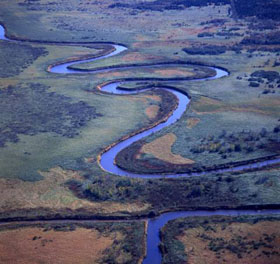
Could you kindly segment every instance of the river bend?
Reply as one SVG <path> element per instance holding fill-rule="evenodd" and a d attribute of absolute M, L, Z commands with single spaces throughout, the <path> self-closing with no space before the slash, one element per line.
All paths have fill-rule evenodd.
<path fill-rule="evenodd" d="M 151 128 L 135 135 L 115 145 L 107 151 L 102 154 L 100 162 L 100 166 L 105 170 L 111 173 L 122 176 L 137 178 L 164 178 L 186 177 L 203 175 L 212 172 L 207 172 L 187 174 L 170 174 L 166 175 L 144 174 L 146 175 L 128 172 L 115 165 L 114 161 L 117 154 L 122 150 L 131 144 L 176 122 L 182 115 L 186 109 L 190 100 L 184 93 L 170 88 L 158 87 L 174 94 L 178 99 L 178 106 L 166 121 Z M 207 216 L 221 215 L 228 216 L 253 215 L 280 214 L 280 210 L 271 209 L 258 211 L 254 210 L 224 210 L 208 211 L 204 210 L 171 212 L 162 214 L 156 218 L 148 219 L 147 244 L 147 255 L 142 264 L 156 264 L 161 263 L 161 254 L 158 247 L 160 240 L 159 234 L 160 230 L 168 221 L 176 219 L 180 217 Z M 118 66 L 110 68 L 88 71 L 69 69 L 72 65 L 104 59 L 117 55 L 128 49 L 124 46 L 115 44 L 107 44 L 113 46 L 114 50 L 110 54 L 90 59 L 78 60 L 59 64 L 50 68 L 50 73 L 63 74 L 90 74 L 100 72 L 106 72 L 121 69 L 148 67 L 157 67 L 162 65 L 160 64 L 145 66 L 134 66 L 122 67 Z M 272 164 L 280 163 L 280 158 L 267 161 L 259 162 L 227 169 L 213 171 L 217 173 L 238 171 L 246 169 L 258 168 Z M 128 81 L 121 82 L 112 82 L 101 87 L 102 92 L 114 94 L 135 94 L 147 90 L 147 89 L 132 91 L 118 89 L 118 86 Z M 213 80 L 227 76 L 228 72 L 222 69 L 214 67 L 209 67 L 216 71 L 216 76 L 207 78 L 190 80 L 191 81 L 200 81 Z M 5 31 L 4 27 L 0 25 L 0 39 L 20 43 L 22 41 L 10 39 L 5 36 Z M 69 43 L 68 45 L 81 45 L 81 43 Z M 59 45 L 59 43 L 40 43 L 43 44 L 55 44 Z M 164 78 L 161 82 L 165 82 Z M 67 45 L 67 43 L 62 44 Z"/>

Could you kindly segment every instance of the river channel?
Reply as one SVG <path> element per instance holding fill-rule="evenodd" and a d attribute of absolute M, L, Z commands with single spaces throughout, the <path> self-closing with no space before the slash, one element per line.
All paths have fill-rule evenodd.
<path fill-rule="evenodd" d="M 158 88 L 167 90 L 175 95 L 178 99 L 178 105 L 170 117 L 166 121 L 155 126 L 149 129 L 139 133 L 115 145 L 101 155 L 100 166 L 107 172 L 121 176 L 137 178 L 172 178 L 198 176 L 208 174 L 213 172 L 206 172 L 187 174 L 167 174 L 169 175 L 142 174 L 132 173 L 124 170 L 115 165 L 114 161 L 116 156 L 119 152 L 133 143 L 158 131 L 178 121 L 186 109 L 190 101 L 186 94 L 163 86 Z M 209 216 L 220 215 L 229 216 L 252 215 L 280 214 L 280 210 L 266 210 L 224 210 L 208 211 L 204 210 L 190 211 L 182 211 L 165 213 L 155 218 L 148 219 L 147 242 L 147 255 L 142 264 L 157 264 L 161 263 L 161 253 L 158 246 L 160 242 L 159 234 L 161 229 L 169 220 L 173 220 L 180 217 Z M 121 69 L 125 69 L 147 67 L 160 67 L 165 64 L 144 65 L 134 66 L 118 66 L 110 68 L 87 71 L 75 70 L 68 67 L 77 64 L 105 59 L 119 54 L 127 49 L 124 45 L 105 43 L 101 45 L 107 44 L 113 46 L 113 51 L 106 55 L 90 59 L 78 60 L 60 64 L 50 67 L 49 71 L 54 74 L 91 74 L 99 72 L 106 72 Z M 132 91 L 118 89 L 119 86 L 131 81 L 140 80 L 136 78 L 128 81 L 124 81 L 112 82 L 101 87 L 101 91 L 115 95 L 126 94 L 136 94 L 147 90 L 147 89 Z M 272 164 L 280 163 L 280 158 L 266 161 L 258 162 L 226 169 L 216 170 L 215 173 L 239 171 L 247 169 L 260 168 Z M 229 72 L 217 67 L 208 67 L 216 70 L 216 75 L 208 78 L 188 80 L 189 81 L 209 81 L 228 76 Z M 22 42 L 26 43 L 27 41 L 16 40 L 10 39 L 5 36 L 5 28 L 0 25 L 0 39 L 2 40 L 15 42 L 20 44 Z M 73 45 L 78 46 L 82 43 L 64 43 L 60 45 Z M 60 43 L 44 43 L 54 45 Z M 169 82 L 167 80 L 162 79 L 161 82 Z M 176 65 L 169 65 L 173 67 Z"/>

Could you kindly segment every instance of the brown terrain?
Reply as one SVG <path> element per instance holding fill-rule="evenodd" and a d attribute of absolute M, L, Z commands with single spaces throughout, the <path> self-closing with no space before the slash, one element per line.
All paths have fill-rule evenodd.
<path fill-rule="evenodd" d="M 157 115 L 159 110 L 159 106 L 155 105 L 151 106 L 148 107 L 148 109 L 147 107 L 145 112 L 146 114 L 149 118 L 149 119 L 153 119 L 156 118 Z"/>
<path fill-rule="evenodd" d="M 150 154 L 157 158 L 166 162 L 167 162 L 175 164 L 192 164 L 195 162 L 194 161 L 172 153 L 171 148 L 175 141 L 176 141 L 176 137 L 174 133 L 169 133 L 153 141 L 142 146 L 140 153 L 145 154 Z"/>
<path fill-rule="evenodd" d="M 11 264 L 36 264 L 40 263 L 51 264 L 57 264 L 61 263 L 76 264 L 81 263 L 85 264 L 100 263 L 99 261 L 102 257 L 104 251 L 112 245 L 115 239 L 121 240 L 124 237 L 119 233 L 115 232 L 107 236 L 103 236 L 99 231 L 92 229 L 79 228 L 73 231 L 45 231 L 41 228 L 28 227 L 15 230 L 6 230 L 0 232 L 0 263 Z"/>
<path fill-rule="evenodd" d="M 187 119 L 187 128 L 192 128 L 197 125 L 200 121 L 200 119 L 196 118 L 191 118 Z"/>
<path fill-rule="evenodd" d="M 179 237 L 179 240 L 185 245 L 185 249 L 188 259 L 188 264 L 215 264 L 220 263 L 241 264 L 269 264 L 279 264 L 280 244 L 280 222 L 262 221 L 255 224 L 243 223 L 232 223 L 228 225 L 224 224 L 212 224 L 211 227 L 206 230 L 202 227 L 196 228 L 191 228 L 185 231 L 184 234 Z M 228 248 L 218 249 L 210 250 L 211 244 L 214 241 L 213 245 L 231 248 L 231 250 L 227 249 Z M 203 236 L 211 238 L 209 239 L 202 238 Z"/>
<path fill-rule="evenodd" d="M 251 112 L 260 114 L 267 115 L 278 116 L 280 103 L 278 98 L 270 99 L 255 99 L 250 101 L 245 104 L 241 103 L 235 104 L 226 104 L 221 101 L 214 99 L 202 96 L 199 100 L 192 105 L 192 109 L 198 114 L 207 114 L 230 111 L 235 112 Z"/>
<path fill-rule="evenodd" d="M 162 69 L 153 71 L 161 77 L 167 77 L 174 78 L 174 76 L 183 78 L 184 77 L 190 77 L 195 75 L 194 73 L 186 69 Z"/>

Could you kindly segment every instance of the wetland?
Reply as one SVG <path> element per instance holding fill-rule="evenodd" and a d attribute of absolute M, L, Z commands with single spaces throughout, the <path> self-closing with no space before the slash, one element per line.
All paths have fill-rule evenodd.
<path fill-rule="evenodd" d="M 272 222 L 277 226 L 279 203 L 279 108 L 277 44 L 274 37 L 279 27 L 277 16 L 268 23 L 264 12 L 255 18 L 245 17 L 236 6 L 239 1 L 232 1 L 235 5 L 223 1 L 215 1 L 209 6 L 202 1 L 196 6 L 163 4 L 153 1 L 146 5 L 126 3 L 114 5 L 109 1 L 84 4 L 41 1 L 4 1 L 0 15 L 6 37 L 1 33 L 1 60 L 3 69 L 0 81 L 2 104 L 0 160 L 1 170 L 1 193 L 0 216 L 4 232 L 10 226 L 19 230 L 26 220 L 34 222 L 35 228 L 39 228 L 41 220 L 46 225 L 63 223 L 63 229 L 74 231 L 69 236 L 78 236 L 68 221 L 84 225 L 87 221 L 106 225 L 106 221 L 120 222 L 124 231 L 139 229 L 127 244 L 120 242 L 125 233 L 112 235 L 102 229 L 108 242 L 116 246 L 109 251 L 103 247 L 94 262 L 135 263 L 183 263 L 187 260 L 196 263 L 196 253 L 202 243 L 208 243 L 212 260 L 227 259 L 258 257 L 258 262 L 272 255 L 277 264 L 279 252 L 274 243 L 279 238 L 273 229 L 263 234 L 256 228 L 260 243 L 254 246 L 246 237 L 234 237 L 222 247 L 220 242 L 227 227 L 215 227 L 220 236 L 210 234 L 211 242 L 207 237 L 193 238 L 198 246 L 190 250 L 186 238 L 164 232 L 174 223 L 166 221 L 177 219 L 180 229 L 188 237 L 193 233 L 192 217 L 196 216 L 203 229 L 210 229 L 219 222 L 242 227 L 253 222 Z M 261 43 L 251 40 L 254 33 L 271 36 L 271 42 Z M 136 252 L 132 244 L 141 238 L 143 247 Z M 11 50 L 17 50 L 20 59 L 9 59 Z M 104 30 L 91 27 L 97 20 Z M 247 253 L 240 250 L 241 242 L 246 244 Z M 157 248 L 161 238 L 163 258 Z M 127 24 L 117 17 L 121 14 L 126 16 Z M 20 24 L 11 15 L 24 18 Z M 33 21 L 41 21 L 32 25 L 33 31 L 27 29 Z M 150 21 L 154 28 L 150 30 L 145 22 Z M 50 240 L 62 238 L 52 233 Z M 121 248 L 121 258 L 113 254 Z M 105 7 L 107 20 L 101 18 Z M 146 245 L 145 236 L 147 236 L 147 255 L 144 259 Z M 131 30 L 137 19 L 140 25 Z M 172 20 L 176 13 L 176 23 Z M 142 229 L 133 225 L 143 225 Z M 211 215 L 223 215 L 216 218 Z M 254 12 L 258 12 L 257 4 Z"/>

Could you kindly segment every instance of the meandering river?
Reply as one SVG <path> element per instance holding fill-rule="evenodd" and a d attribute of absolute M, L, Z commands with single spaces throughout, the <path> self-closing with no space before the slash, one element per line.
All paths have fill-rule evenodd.
<path fill-rule="evenodd" d="M 190 174 L 172 174 L 161 176 L 163 175 L 148 174 L 144 175 L 128 172 L 115 165 L 114 161 L 116 156 L 119 152 L 133 143 L 174 123 L 179 119 L 185 111 L 190 100 L 185 94 L 179 91 L 164 87 L 158 87 L 174 94 L 178 99 L 178 105 L 170 117 L 164 122 L 137 134 L 117 144 L 101 155 L 100 166 L 105 170 L 111 173 L 122 176 L 138 178 L 168 178 L 183 177 L 198 176 L 206 174 L 211 172 L 194 173 Z M 224 215 L 227 216 L 250 215 L 279 214 L 280 210 L 263 210 L 259 211 L 253 210 L 232 210 L 204 211 L 198 210 L 200 211 L 184 211 L 165 213 L 156 218 L 148 219 L 147 246 L 147 255 L 143 262 L 145 264 L 156 264 L 161 262 L 161 254 L 158 247 L 160 241 L 159 234 L 161 228 L 170 220 L 176 219 L 180 217 Z M 57 65 L 50 68 L 50 73 L 63 74 L 90 74 L 100 72 L 104 72 L 113 71 L 117 69 L 137 68 L 146 67 L 158 67 L 163 65 L 163 64 L 132 66 L 125 67 L 121 66 L 113 67 L 109 69 L 101 69 L 89 71 L 85 71 L 70 69 L 69 67 L 75 64 L 85 63 L 108 58 L 119 54 L 128 49 L 124 46 L 115 44 L 103 43 L 113 46 L 113 51 L 109 54 L 95 58 L 82 60 L 78 60 Z M 118 82 L 112 82 L 101 87 L 101 91 L 113 94 L 133 94 L 142 92 L 148 89 L 132 91 L 118 89 L 118 86 L 129 81 Z M 239 166 L 228 169 L 217 170 L 214 172 L 218 173 L 244 170 L 245 169 L 258 168 L 272 164 L 280 163 L 280 159 L 274 159 L 268 161 L 258 162 L 247 165 Z M 190 81 L 202 81 L 213 80 L 227 76 L 228 72 L 222 69 L 214 67 L 209 67 L 216 71 L 216 75 L 213 77 L 189 80 Z M 5 31 L 4 27 L 0 25 L 0 39 L 3 40 L 16 42 L 20 44 L 21 40 L 16 40 L 10 39 L 5 36 Z M 69 45 L 81 45 L 81 43 L 69 43 Z M 59 45 L 59 43 L 45 43 L 54 45 L 55 44 Z M 167 81 L 162 78 L 162 82 Z"/>

